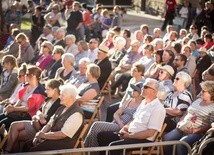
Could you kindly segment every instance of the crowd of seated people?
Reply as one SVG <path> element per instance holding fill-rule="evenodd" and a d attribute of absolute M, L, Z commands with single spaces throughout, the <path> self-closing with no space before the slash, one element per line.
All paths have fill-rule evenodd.
<path fill-rule="evenodd" d="M 149 34 L 149 25 L 144 24 L 134 32 L 127 29 L 123 30 L 122 19 L 119 6 L 115 6 L 113 12 L 113 19 L 109 15 L 109 11 L 98 4 L 91 14 L 86 5 L 71 1 L 52 0 L 50 4 L 33 7 L 29 5 L 32 15 L 31 37 L 20 29 L 21 3 L 18 2 L 11 6 L 11 11 L 7 11 L 7 26 L 10 33 L 4 48 L 0 52 L 1 63 L 0 74 L 0 126 L 4 126 L 8 132 L 8 139 L 3 148 L 4 153 L 13 153 L 31 151 L 43 151 L 73 148 L 84 126 L 84 119 L 90 119 L 102 94 L 103 87 L 109 79 L 113 96 L 118 102 L 109 106 L 109 101 L 105 97 L 107 116 L 100 121 L 93 122 L 87 133 L 85 139 L 85 147 L 107 146 L 153 142 L 154 138 L 161 129 L 165 122 L 167 125 L 163 141 L 179 140 L 187 142 L 191 146 L 210 128 L 213 121 L 214 74 L 213 55 L 214 44 L 212 31 L 212 27 L 202 26 L 192 23 L 189 30 L 181 29 L 178 33 L 173 25 L 167 25 L 167 34 L 161 34 L 161 30 L 158 26 Z M 188 153 L 182 146 L 178 146 L 175 153 L 184 155 Z M 172 154 L 172 147 L 164 147 L 165 154 Z M 111 154 L 120 154 L 121 150 L 111 151 Z M 94 154 L 103 154 L 103 152 L 94 152 Z M 134 33 L 134 37 L 130 36 Z"/>

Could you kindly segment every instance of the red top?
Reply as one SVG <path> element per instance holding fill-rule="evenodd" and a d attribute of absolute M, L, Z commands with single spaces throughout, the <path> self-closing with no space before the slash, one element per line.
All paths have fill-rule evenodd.
<path fill-rule="evenodd" d="M 176 0 L 166 0 L 167 10 L 170 11 L 175 11 L 176 7 L 175 9 L 176 4 Z"/>
<path fill-rule="evenodd" d="M 92 20 L 90 11 L 86 10 L 84 11 L 83 12 L 83 22 L 85 26 L 90 25 L 92 22 Z"/>

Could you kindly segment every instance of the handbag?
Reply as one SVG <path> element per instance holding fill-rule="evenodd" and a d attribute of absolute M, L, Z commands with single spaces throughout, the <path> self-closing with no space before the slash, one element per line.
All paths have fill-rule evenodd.
<path fill-rule="evenodd" d="M 184 23 L 184 18 L 176 16 L 173 20 L 173 24 L 176 25 L 182 26 Z"/>
<path fill-rule="evenodd" d="M 180 121 L 177 125 L 177 128 L 182 131 L 186 133 L 186 131 L 188 131 L 191 127 L 192 129 L 192 123 L 189 121 L 184 120 Z"/>

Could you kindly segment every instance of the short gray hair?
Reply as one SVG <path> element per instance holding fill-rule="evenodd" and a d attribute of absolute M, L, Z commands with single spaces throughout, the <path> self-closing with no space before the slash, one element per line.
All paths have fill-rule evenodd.
<path fill-rule="evenodd" d="M 74 42 L 76 42 L 76 38 L 75 35 L 71 34 L 67 35 L 66 35 L 65 39 L 70 39 Z"/>
<path fill-rule="evenodd" d="M 85 57 L 83 59 L 82 57 L 79 61 L 79 65 L 82 64 L 83 64 L 87 65 L 91 63 L 89 58 Z"/>
<path fill-rule="evenodd" d="M 65 28 L 59 27 L 61 28 L 59 28 L 55 31 L 63 35 L 64 37 L 66 33 L 66 32 Z"/>
<path fill-rule="evenodd" d="M 124 47 L 126 45 L 126 41 L 125 38 L 118 36 L 120 37 L 116 37 L 115 42 L 117 44 L 119 44 Z"/>
<path fill-rule="evenodd" d="M 62 56 L 62 60 L 66 60 L 65 59 L 71 62 L 72 65 L 74 65 L 75 58 L 73 54 L 71 53 L 64 53 Z"/>
<path fill-rule="evenodd" d="M 191 76 L 187 73 L 183 71 L 179 72 L 176 74 L 176 78 L 178 75 L 184 83 L 185 88 L 189 87 L 192 81 L 192 80 Z"/>
<path fill-rule="evenodd" d="M 78 93 L 77 88 L 73 85 L 69 83 L 66 83 L 66 84 L 59 87 L 61 93 L 65 94 L 66 96 L 70 96 L 74 98 L 75 100 L 77 97 Z"/>
<path fill-rule="evenodd" d="M 159 83 L 156 79 L 148 78 L 146 79 L 144 84 L 149 83 L 150 84 L 150 88 L 151 86 L 154 90 L 158 91 L 159 85 Z"/>

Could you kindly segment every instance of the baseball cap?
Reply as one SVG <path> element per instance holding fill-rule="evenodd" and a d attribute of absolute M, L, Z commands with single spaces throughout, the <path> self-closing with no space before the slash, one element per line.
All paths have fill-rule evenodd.
<path fill-rule="evenodd" d="M 135 84 L 130 84 L 130 86 L 131 88 L 139 93 L 141 93 L 141 88 L 143 87 L 143 83 L 141 82 L 139 82 Z"/>

